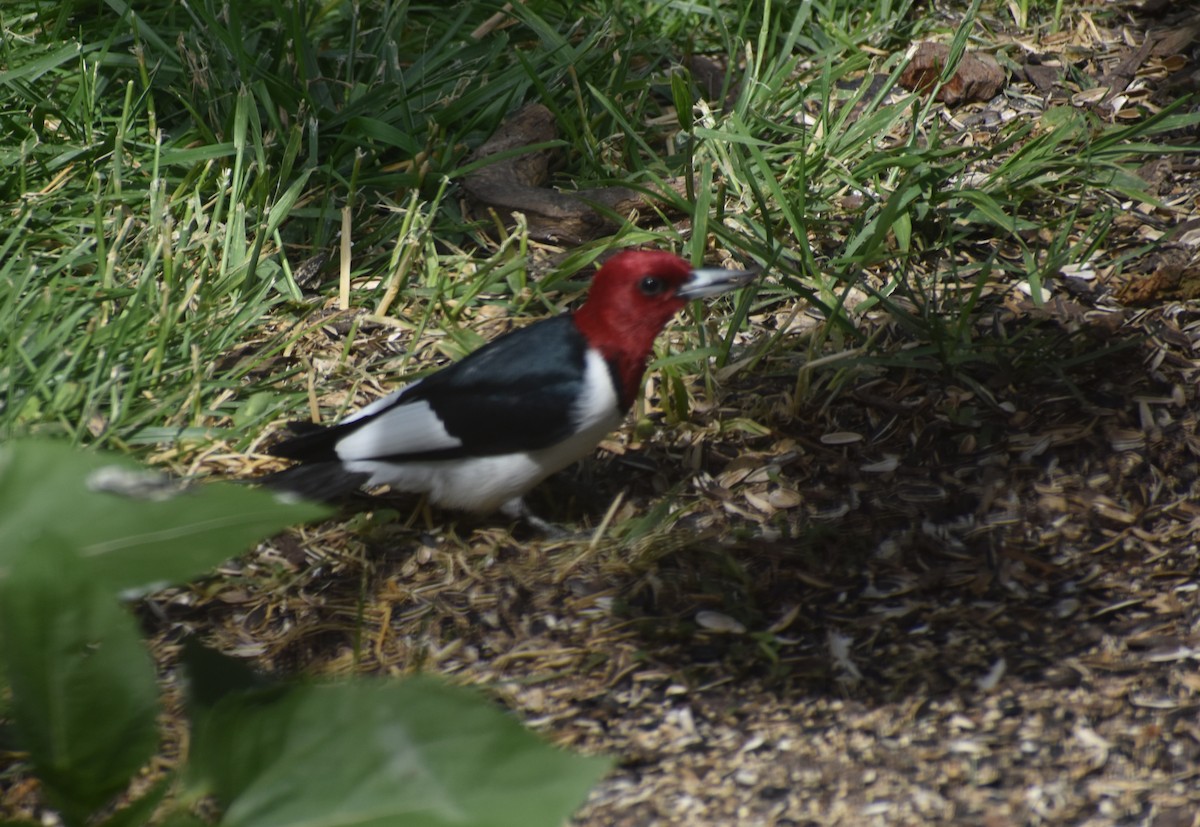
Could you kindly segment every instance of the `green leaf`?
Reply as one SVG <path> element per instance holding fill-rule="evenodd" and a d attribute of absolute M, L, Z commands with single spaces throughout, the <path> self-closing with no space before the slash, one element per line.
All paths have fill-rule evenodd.
<path fill-rule="evenodd" d="M 157 782 L 133 802 L 122 808 L 101 824 L 100 827 L 140 827 L 149 823 L 152 816 L 175 781 L 174 775 L 168 775 Z"/>
<path fill-rule="evenodd" d="M 118 456 L 80 451 L 64 443 L 48 441 L 18 441 L 0 448 L 0 538 L 0 582 L 21 552 L 51 531 L 79 552 L 81 569 L 114 592 L 191 579 L 248 547 L 252 543 L 291 525 L 320 517 L 328 511 L 317 505 L 286 503 L 270 492 L 229 484 L 203 484 L 178 491 L 132 461 Z"/>
<path fill-rule="evenodd" d="M 353 130 L 358 134 L 386 145 L 396 147 L 411 155 L 418 153 L 422 148 L 412 135 L 402 130 L 396 128 L 376 118 L 364 116 L 356 116 L 349 119 L 347 123 L 347 128 Z"/>
<path fill-rule="evenodd" d="M 177 812 L 171 814 L 163 821 L 159 827 L 210 827 L 210 822 L 204 820 L 190 813 L 184 812 Z"/>
<path fill-rule="evenodd" d="M 195 638 L 189 637 L 184 642 L 180 660 L 188 676 L 188 707 L 210 709 L 223 698 L 235 693 L 269 689 L 280 684 L 256 672 L 243 660 L 229 656 L 198 643 Z"/>
<path fill-rule="evenodd" d="M 993 198 L 981 190 L 975 189 L 962 189 L 957 191 L 956 195 L 974 206 L 982 219 L 989 221 L 996 227 L 1009 232 L 1015 231 L 1016 221 L 1004 211 L 1003 207 Z M 966 220 L 973 221 L 973 214 Z"/>
<path fill-rule="evenodd" d="M 11 85 L 17 80 L 29 81 L 34 80 L 65 63 L 75 60 L 85 51 L 79 43 L 69 43 L 37 59 L 28 60 L 21 65 L 11 70 L 0 72 L 0 85 Z M 92 51 L 95 47 L 87 48 L 88 52 Z"/>
<path fill-rule="evenodd" d="M 892 222 L 891 227 L 896 239 L 897 249 L 904 254 L 911 250 L 912 226 L 912 215 L 908 212 L 900 212 Z"/>
<path fill-rule="evenodd" d="M 126 786 L 132 776 L 153 754 L 157 744 L 158 694 L 153 663 L 142 643 L 133 618 L 119 605 L 112 593 L 90 575 L 68 542 L 45 533 L 33 544 L 24 544 L 6 579 L 0 581 L 0 662 L 11 686 L 13 715 L 19 744 L 29 752 L 36 771 L 67 824 L 79 824 Z"/>
<path fill-rule="evenodd" d="M 191 771 L 202 792 L 212 792 L 225 807 L 223 827 L 302 827 L 328 824 L 419 827 L 486 825 L 493 827 L 559 827 L 582 802 L 587 792 L 610 765 L 606 759 L 577 757 L 547 745 L 475 693 L 422 676 L 400 682 L 366 681 L 353 684 L 298 687 L 281 695 L 277 690 L 235 693 L 217 702 L 210 710 L 197 710 L 191 745 Z"/>
<path fill-rule="evenodd" d="M 312 171 L 310 168 L 302 171 L 298 177 L 287 189 L 269 211 L 266 226 L 262 231 L 262 235 L 269 235 L 275 232 L 292 211 L 303 192 Z"/>

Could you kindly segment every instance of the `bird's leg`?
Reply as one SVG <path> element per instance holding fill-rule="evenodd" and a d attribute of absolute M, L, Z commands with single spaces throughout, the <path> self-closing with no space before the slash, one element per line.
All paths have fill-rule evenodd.
<path fill-rule="evenodd" d="M 543 534 L 550 539 L 563 539 L 572 535 L 562 528 L 533 514 L 522 497 L 516 497 L 503 504 L 499 510 L 511 519 L 523 521 L 535 530 Z"/>

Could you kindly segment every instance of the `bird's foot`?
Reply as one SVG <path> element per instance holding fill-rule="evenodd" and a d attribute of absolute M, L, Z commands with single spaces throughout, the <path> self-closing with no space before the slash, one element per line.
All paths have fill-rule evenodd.
<path fill-rule="evenodd" d="M 512 519 L 519 520 L 545 536 L 547 539 L 558 540 L 571 539 L 576 534 L 539 517 L 532 512 L 522 498 L 515 498 L 502 505 L 500 511 Z"/>

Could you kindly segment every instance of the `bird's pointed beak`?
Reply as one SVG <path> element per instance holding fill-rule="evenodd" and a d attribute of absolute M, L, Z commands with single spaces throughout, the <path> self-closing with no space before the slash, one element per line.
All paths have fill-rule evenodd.
<path fill-rule="evenodd" d="M 679 298 L 690 300 L 717 295 L 746 285 L 760 274 L 760 269 L 736 270 L 717 268 L 701 268 L 692 270 L 690 280 L 677 289 L 676 294 Z"/>

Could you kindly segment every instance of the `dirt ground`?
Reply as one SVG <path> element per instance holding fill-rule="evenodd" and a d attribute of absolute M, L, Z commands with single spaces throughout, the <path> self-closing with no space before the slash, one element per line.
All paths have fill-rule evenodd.
<path fill-rule="evenodd" d="M 558 744 L 619 757 L 619 767 L 595 792 L 577 820 L 586 825 L 715 824 L 1195 824 L 1200 808 L 1200 445 L 1196 409 L 1200 308 L 1175 305 L 1139 312 L 1124 347 L 1061 376 L 997 376 L 974 391 L 925 375 L 888 370 L 790 410 L 794 379 L 733 378 L 716 405 L 689 422 L 622 445 L 549 486 L 544 505 L 569 499 L 573 517 L 601 521 L 609 501 L 625 534 L 550 542 L 487 524 L 405 529 L 377 509 L 337 522 L 285 537 L 223 572 L 202 600 L 180 591 L 160 608 L 181 627 L 210 626 L 220 647 L 280 670 L 396 672 L 426 669 L 490 687 L 509 708 Z M 720 428 L 737 417 L 771 424 L 766 435 Z M 670 486 L 680 467 L 697 469 L 682 492 Z M 675 513 L 655 513 L 666 496 Z"/>

